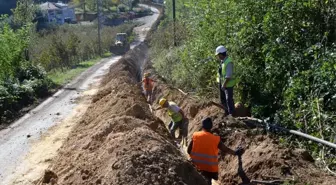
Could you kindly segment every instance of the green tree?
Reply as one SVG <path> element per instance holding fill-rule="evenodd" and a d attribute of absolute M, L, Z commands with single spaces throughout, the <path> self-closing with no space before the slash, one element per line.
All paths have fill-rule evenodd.
<path fill-rule="evenodd" d="M 16 8 L 12 10 L 12 11 L 14 15 L 14 23 L 20 26 L 32 23 L 35 17 L 36 11 L 37 10 L 33 0 L 18 0 L 16 6 Z"/>
<path fill-rule="evenodd" d="M 30 39 L 29 35 L 30 25 L 27 25 L 15 30 L 12 29 L 9 24 L 6 23 L 2 29 L 0 31 L 0 80 L 9 77 L 14 77 L 15 75 L 16 70 L 20 67 L 20 63 L 24 61 L 24 52 L 28 45 Z"/>

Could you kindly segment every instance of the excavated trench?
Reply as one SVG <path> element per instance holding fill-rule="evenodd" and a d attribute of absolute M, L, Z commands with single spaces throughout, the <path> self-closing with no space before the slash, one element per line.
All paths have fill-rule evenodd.
<path fill-rule="evenodd" d="M 187 159 L 185 153 L 176 147 L 167 130 L 168 117 L 164 110 L 152 112 L 141 91 L 140 81 L 143 70 L 155 73 L 151 68 L 147 57 L 148 49 L 147 44 L 141 44 L 127 54 L 110 68 L 109 74 L 104 78 L 99 92 L 93 99 L 90 106 L 84 116 L 75 127 L 67 140 L 59 151 L 59 155 L 53 160 L 52 166 L 41 181 L 45 183 L 74 184 L 153 185 L 173 185 L 177 184 L 200 185 L 206 184 L 204 179 Z M 154 92 L 155 100 L 153 107 L 158 106 L 157 102 L 159 98 L 165 97 L 178 103 L 186 113 L 189 119 L 188 132 L 188 142 L 192 135 L 192 133 L 200 129 L 200 122 L 204 117 L 209 116 L 214 120 L 214 133 L 220 135 L 224 143 L 232 149 L 241 144 L 247 150 L 240 161 L 237 157 L 221 155 L 220 162 L 219 184 L 240 184 L 243 180 L 245 184 L 254 179 L 277 183 L 286 181 L 301 184 L 305 183 L 330 185 L 336 183 L 336 179 L 321 171 L 315 167 L 311 157 L 305 151 L 288 149 L 280 146 L 277 140 L 257 129 L 247 127 L 245 123 L 237 121 L 233 118 L 223 118 L 222 110 L 203 100 L 199 100 L 165 84 L 160 77 L 153 75 L 158 84 Z M 236 172 L 240 163 L 240 173 Z M 268 184 L 266 183 L 250 183 L 254 184 Z"/>
<path fill-rule="evenodd" d="M 144 184 L 142 185 L 162 184 L 171 185 L 176 184 L 201 185 L 205 184 L 203 177 L 199 174 L 191 164 L 187 162 L 183 155 L 171 140 L 163 122 L 152 114 L 148 105 L 143 96 L 138 82 L 141 77 L 141 67 L 147 56 L 147 45 L 141 44 L 133 50 L 127 53 L 124 58 L 120 59 L 115 65 L 111 66 L 109 73 L 102 82 L 100 91 L 93 99 L 91 104 L 86 113 L 79 123 L 74 128 L 68 139 L 63 145 L 59 151 L 59 155 L 53 160 L 51 168 L 45 175 L 41 182 L 53 184 L 56 180 L 58 184 L 103 184 L 124 185 L 128 184 L 133 185 Z"/>

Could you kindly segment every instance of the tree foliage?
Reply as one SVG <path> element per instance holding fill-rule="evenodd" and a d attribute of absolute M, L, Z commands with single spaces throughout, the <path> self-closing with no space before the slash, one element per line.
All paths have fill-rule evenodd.
<path fill-rule="evenodd" d="M 17 2 L 20 2 L 17 0 L 0 0 L 0 15 L 2 14 L 6 14 L 11 15 L 13 12 L 11 10 L 16 8 Z M 32 1 L 36 4 L 40 4 L 48 1 L 49 2 L 57 2 L 60 0 L 27 0 L 28 1 Z M 62 0 L 62 2 L 67 3 L 71 0 Z M 24 2 L 25 0 L 21 0 L 19 1 Z"/>
<path fill-rule="evenodd" d="M 24 60 L 23 55 L 25 48 L 27 48 L 29 41 L 29 34 L 28 30 L 29 26 L 25 26 L 17 30 L 13 30 L 10 26 L 10 25 L 6 23 L 0 31 L 0 79 L 14 75 L 21 62 Z"/>
<path fill-rule="evenodd" d="M 35 34 L 33 39 L 29 44 L 30 57 L 33 62 L 41 65 L 48 71 L 61 69 L 62 70 L 72 67 L 83 61 L 99 56 L 97 26 L 69 25 L 63 25 L 54 30 L 46 30 Z M 114 41 L 115 35 L 119 32 L 131 32 L 135 24 L 125 24 L 114 27 L 103 27 L 101 34 L 102 48 L 103 52 L 108 52 Z"/>
<path fill-rule="evenodd" d="M 13 11 L 14 19 L 14 23 L 21 26 L 24 25 L 32 23 L 35 17 L 36 11 L 37 10 L 33 0 L 18 0 L 16 6 L 16 8 L 11 11 Z"/>
<path fill-rule="evenodd" d="M 44 96 L 48 93 L 52 83 L 47 78 L 44 69 L 38 65 L 34 65 L 29 61 L 26 60 L 25 53 L 30 41 L 31 24 L 28 24 L 15 30 L 6 22 L 0 30 L 0 121 L 2 124 L 4 120 L 12 119 L 21 108 L 33 102 L 35 98 Z"/>

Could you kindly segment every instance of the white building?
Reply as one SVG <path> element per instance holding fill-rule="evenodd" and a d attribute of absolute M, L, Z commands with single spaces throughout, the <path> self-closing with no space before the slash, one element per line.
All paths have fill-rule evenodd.
<path fill-rule="evenodd" d="M 40 8 L 44 17 L 46 21 L 50 23 L 54 22 L 54 23 L 62 25 L 63 24 L 66 22 L 71 22 L 76 21 L 75 11 L 74 7 L 70 7 L 66 4 L 60 2 L 56 3 L 51 2 L 47 2 L 40 5 Z"/>

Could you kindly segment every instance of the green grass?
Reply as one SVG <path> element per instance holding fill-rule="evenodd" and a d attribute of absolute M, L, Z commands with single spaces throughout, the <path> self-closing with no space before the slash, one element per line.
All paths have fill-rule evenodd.
<path fill-rule="evenodd" d="M 102 57 L 105 58 L 112 56 L 112 53 L 110 52 L 106 52 L 104 53 L 103 53 Z"/>
<path fill-rule="evenodd" d="M 56 84 L 60 86 L 64 85 L 69 82 L 76 77 L 81 73 L 88 69 L 90 67 L 97 63 L 101 58 L 97 58 L 91 60 L 82 62 L 75 66 L 74 68 L 70 69 L 66 69 L 62 71 L 60 70 L 56 70 L 48 73 L 48 77 Z M 104 53 L 104 56 L 107 56 L 107 54 L 105 55 Z"/>
<path fill-rule="evenodd" d="M 134 41 L 136 37 L 136 35 L 133 31 L 132 33 L 128 38 L 128 42 L 130 43 Z"/>

